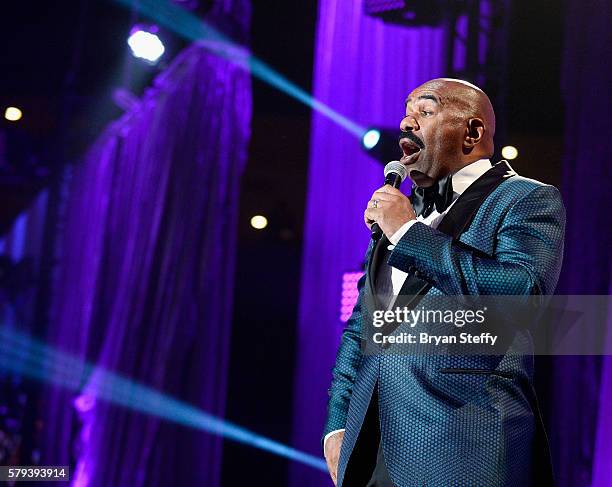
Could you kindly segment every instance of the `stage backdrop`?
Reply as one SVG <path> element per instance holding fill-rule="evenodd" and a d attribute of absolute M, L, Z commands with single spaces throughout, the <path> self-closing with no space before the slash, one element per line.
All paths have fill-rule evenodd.
<path fill-rule="evenodd" d="M 316 111 L 313 115 L 312 138 L 298 335 L 299 339 L 294 400 L 294 446 L 321 455 L 320 440 L 332 367 L 342 326 L 338 320 L 342 272 L 359 268 L 369 236 L 362 219 L 364 204 L 381 181 L 381 167 L 359 151 L 359 141 Z M 607 294 L 610 288 L 610 236 L 607 212 L 610 207 L 610 137 L 605 137 L 610 131 L 610 70 L 600 66 L 611 37 L 606 22 L 610 15 L 610 4 L 602 0 L 570 0 L 566 7 L 566 35 L 564 53 L 563 84 L 566 106 L 566 126 L 563 193 L 568 211 L 568 227 L 564 268 L 558 292 L 574 294 Z M 362 1 L 320 0 L 319 5 L 314 81 L 314 96 L 362 125 L 398 126 L 403 113 L 403 100 L 412 88 L 430 78 L 443 75 L 443 32 L 433 28 L 411 29 L 386 25 L 364 15 Z M 611 423 L 606 415 L 612 396 L 612 361 L 597 357 L 562 357 L 554 360 L 551 381 L 551 410 L 546 414 L 559 486 L 609 486 Z M 291 470 L 291 486 L 325 486 L 325 475 L 294 465 Z M 454 69 L 462 68 L 455 58 Z"/>
<path fill-rule="evenodd" d="M 342 327 L 339 319 L 342 272 L 361 268 L 370 234 L 363 222 L 363 208 L 374 190 L 381 185 L 383 166 L 363 153 L 360 147 L 360 139 L 317 112 L 313 112 L 309 174 L 298 331 L 294 402 L 293 446 L 316 455 L 322 455 L 320 440 L 324 421 L 332 368 Z M 362 1 L 319 0 L 314 67 L 314 97 L 363 126 L 373 125 L 398 128 L 405 110 L 404 100 L 413 88 L 431 78 L 443 75 L 444 55 L 444 34 L 442 28 L 410 28 L 391 26 L 365 15 Z M 290 484 L 297 487 L 326 485 L 330 480 L 326 474 L 294 464 L 290 472 Z"/>
<path fill-rule="evenodd" d="M 610 117 L 612 110 L 612 71 L 604 60 L 609 59 L 609 47 L 612 43 L 612 31 L 609 27 L 609 19 L 612 15 L 612 5 L 607 0 L 568 0 L 565 4 L 565 34 L 563 55 L 562 88 L 565 105 L 565 130 L 562 191 L 567 211 L 566 251 L 558 293 L 608 295 L 612 290 L 611 258 L 612 238 L 610 227 L 612 160 L 612 121 Z M 612 487 L 612 423 L 610 419 L 612 408 L 612 357 L 556 357 L 553 364 L 550 438 L 559 487 Z M 609 310 L 609 339 L 612 314 Z"/>
<path fill-rule="evenodd" d="M 246 159 L 250 133 L 251 91 L 249 74 L 237 65 L 213 55 L 196 44 L 181 54 L 143 97 L 139 105 L 106 130 L 84 160 L 68 174 L 56 272 L 53 314 L 48 340 L 58 348 L 219 416 L 224 414 L 234 274 L 235 237 L 239 181 Z M 43 464 L 63 465 L 76 461 L 72 486 L 219 486 L 222 438 L 92 398 L 96 391 L 95 372 L 82 384 L 81 395 L 53 388 L 46 397 Z M 219 0 L 220 15 L 232 13 L 246 30 L 251 9 L 248 0 Z"/>

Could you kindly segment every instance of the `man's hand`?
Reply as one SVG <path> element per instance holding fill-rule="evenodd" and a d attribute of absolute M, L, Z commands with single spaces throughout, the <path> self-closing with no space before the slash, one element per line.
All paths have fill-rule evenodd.
<path fill-rule="evenodd" d="M 368 204 L 364 214 L 364 220 L 369 229 L 375 221 L 378 224 L 388 239 L 407 222 L 416 219 L 416 215 L 412 206 L 408 198 L 400 191 L 390 185 L 386 185 L 373 193 L 372 197 Z"/>
<path fill-rule="evenodd" d="M 324 454 L 327 464 L 328 469 L 335 486 L 337 483 L 337 470 L 341 447 L 344 435 L 344 431 L 339 431 L 329 437 L 325 443 L 325 449 Z"/>

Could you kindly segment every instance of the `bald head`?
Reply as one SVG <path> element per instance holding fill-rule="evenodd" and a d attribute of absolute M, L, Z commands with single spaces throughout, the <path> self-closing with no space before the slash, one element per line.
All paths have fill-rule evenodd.
<path fill-rule="evenodd" d="M 400 124 L 401 131 L 411 134 L 399 142 L 405 156 L 400 160 L 408 169 L 411 177 L 417 184 L 425 186 L 442 177 L 480 159 L 491 157 L 494 152 L 495 114 L 489 98 L 480 88 L 466 81 L 448 78 L 438 78 L 427 82 L 412 91 L 406 101 L 406 115 Z"/>
<path fill-rule="evenodd" d="M 467 121 L 471 118 L 478 118 L 482 120 L 485 126 L 485 130 L 482 143 L 486 146 L 487 158 L 493 154 L 493 139 L 495 132 L 495 115 L 493 107 L 489 98 L 484 91 L 475 85 L 464 80 L 449 78 L 439 78 L 428 81 L 418 88 L 435 91 L 441 94 L 441 103 L 456 112 L 457 115 Z"/>

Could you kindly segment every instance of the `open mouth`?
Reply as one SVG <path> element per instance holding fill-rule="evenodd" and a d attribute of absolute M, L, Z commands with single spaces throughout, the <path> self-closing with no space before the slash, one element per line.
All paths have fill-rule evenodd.
<path fill-rule="evenodd" d="M 404 154 L 400 161 L 402 164 L 407 165 L 413 164 L 418 158 L 421 148 L 417 143 L 407 138 L 402 138 L 399 143 L 402 150 Z"/>

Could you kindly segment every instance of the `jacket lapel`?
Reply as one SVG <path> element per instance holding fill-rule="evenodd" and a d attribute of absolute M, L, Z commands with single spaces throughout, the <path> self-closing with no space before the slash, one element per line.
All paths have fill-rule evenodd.
<path fill-rule="evenodd" d="M 461 234 L 467 231 L 481 205 L 499 184 L 516 174 L 507 161 L 503 160 L 496 164 L 473 183 L 460 195 L 436 229 L 450 236 L 456 241 Z M 432 286 L 425 281 L 410 274 L 405 280 L 396 301 L 395 306 L 408 306 L 417 296 L 426 294 Z"/>
<path fill-rule="evenodd" d="M 378 273 L 378 269 L 381 264 L 383 256 L 386 255 L 385 250 L 390 243 L 390 242 L 384 233 L 376 244 L 373 250 L 371 258 L 369 259 L 367 272 L 369 284 L 376 308 L 380 308 L 376 294 L 376 289 L 375 284 Z"/>
<path fill-rule="evenodd" d="M 459 197 L 442 220 L 437 228 L 440 231 L 450 236 L 455 240 L 459 238 L 461 234 L 467 231 L 477 212 L 482 204 L 498 185 L 508 178 L 517 175 L 506 160 L 502 160 L 496 164 L 473 183 Z"/>

